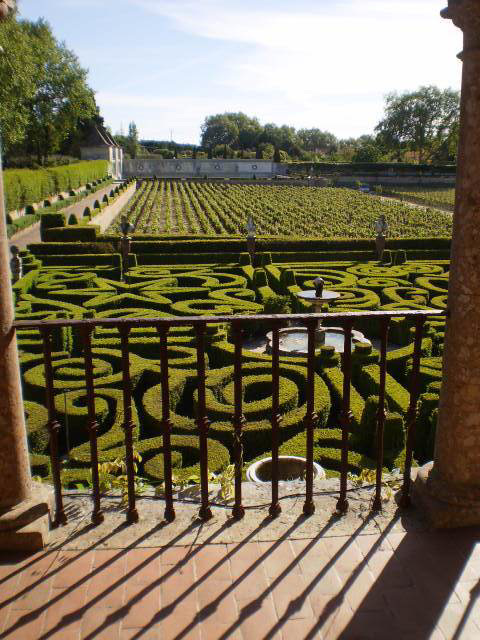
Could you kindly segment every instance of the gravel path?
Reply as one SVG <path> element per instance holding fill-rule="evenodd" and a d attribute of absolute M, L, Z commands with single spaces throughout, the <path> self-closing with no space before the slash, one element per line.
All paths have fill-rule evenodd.
<path fill-rule="evenodd" d="M 88 206 L 92 209 L 94 203 L 97 199 L 101 201 L 105 194 L 109 194 L 113 187 L 115 186 L 111 184 L 90 195 L 78 202 L 71 205 L 64 210 L 67 219 L 73 213 L 80 222 L 84 209 Z M 16 245 L 21 250 L 25 249 L 29 244 L 33 244 L 41 242 L 40 233 L 40 223 L 38 222 L 31 226 L 22 230 L 9 239 L 9 246 Z"/>

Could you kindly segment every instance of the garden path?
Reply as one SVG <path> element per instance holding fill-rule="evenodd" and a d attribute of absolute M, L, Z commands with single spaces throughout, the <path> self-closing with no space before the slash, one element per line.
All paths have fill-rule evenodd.
<path fill-rule="evenodd" d="M 71 205 L 64 210 L 67 219 L 73 213 L 80 222 L 84 211 L 87 206 L 93 209 L 94 200 L 102 200 L 105 194 L 109 194 L 112 189 L 112 183 L 101 189 L 83 199 L 76 203 Z M 41 242 L 40 233 L 40 224 L 39 222 L 23 230 L 13 236 L 9 240 L 9 246 L 16 245 L 21 250 L 25 249 L 28 245 Z"/>

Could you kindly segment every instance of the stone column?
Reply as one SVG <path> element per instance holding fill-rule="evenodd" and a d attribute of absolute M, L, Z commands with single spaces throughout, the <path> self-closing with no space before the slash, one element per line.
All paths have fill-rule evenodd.
<path fill-rule="evenodd" d="M 449 314 L 445 339 L 442 386 L 435 446 L 434 462 L 420 470 L 414 488 L 414 498 L 421 502 L 434 525 L 440 527 L 466 526 L 480 523 L 480 4 L 479 0 L 449 0 L 449 6 L 442 13 L 442 17 L 452 20 L 464 33 L 464 50 L 459 56 L 463 63 L 461 118 L 455 212 L 454 216 L 448 303 Z"/>
<path fill-rule="evenodd" d="M 10 277 L 10 270 L 3 195 L 0 202 L 0 399 L 0 476 L 2 480 L 0 491 L 0 510 L 18 504 L 31 495 L 31 481 L 29 467 L 19 367 L 15 334 L 12 326 L 14 315 Z M 3 178 L 0 170 L 0 193 L 3 194 Z"/>
<path fill-rule="evenodd" d="M 29 462 L 16 337 L 13 327 L 14 313 L 9 263 L 9 252 L 6 228 L 2 168 L 0 155 L 0 480 L 0 549 L 35 549 L 43 546 L 48 529 L 49 506 L 51 501 L 51 491 L 42 486 L 32 485 Z M 13 2 L 0 0 L 0 21 L 8 15 L 8 10 L 13 8 Z"/>

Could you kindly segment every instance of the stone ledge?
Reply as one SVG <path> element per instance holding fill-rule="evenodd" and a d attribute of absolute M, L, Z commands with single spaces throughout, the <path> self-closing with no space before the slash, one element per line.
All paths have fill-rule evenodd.
<path fill-rule="evenodd" d="M 47 545 L 51 521 L 51 513 L 53 509 L 54 496 L 52 488 L 34 482 L 32 492 L 32 497 L 8 510 L 0 513 L 0 550 L 38 550 L 43 548 Z"/>

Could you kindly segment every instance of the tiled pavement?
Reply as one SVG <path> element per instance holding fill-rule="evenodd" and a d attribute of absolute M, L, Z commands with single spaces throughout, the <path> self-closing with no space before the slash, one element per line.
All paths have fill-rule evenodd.
<path fill-rule="evenodd" d="M 427 532 L 391 532 L 366 534 L 360 530 L 352 535 L 296 540 L 284 536 L 275 541 L 145 548 L 81 550 L 58 550 L 32 555 L 0 554 L 0 638 L 31 639 L 94 639 L 196 639 L 203 640 L 283 638 L 294 639 L 333 638 L 406 640 L 445 639 L 480 640 L 480 548 L 475 531 L 431 533 Z"/>

